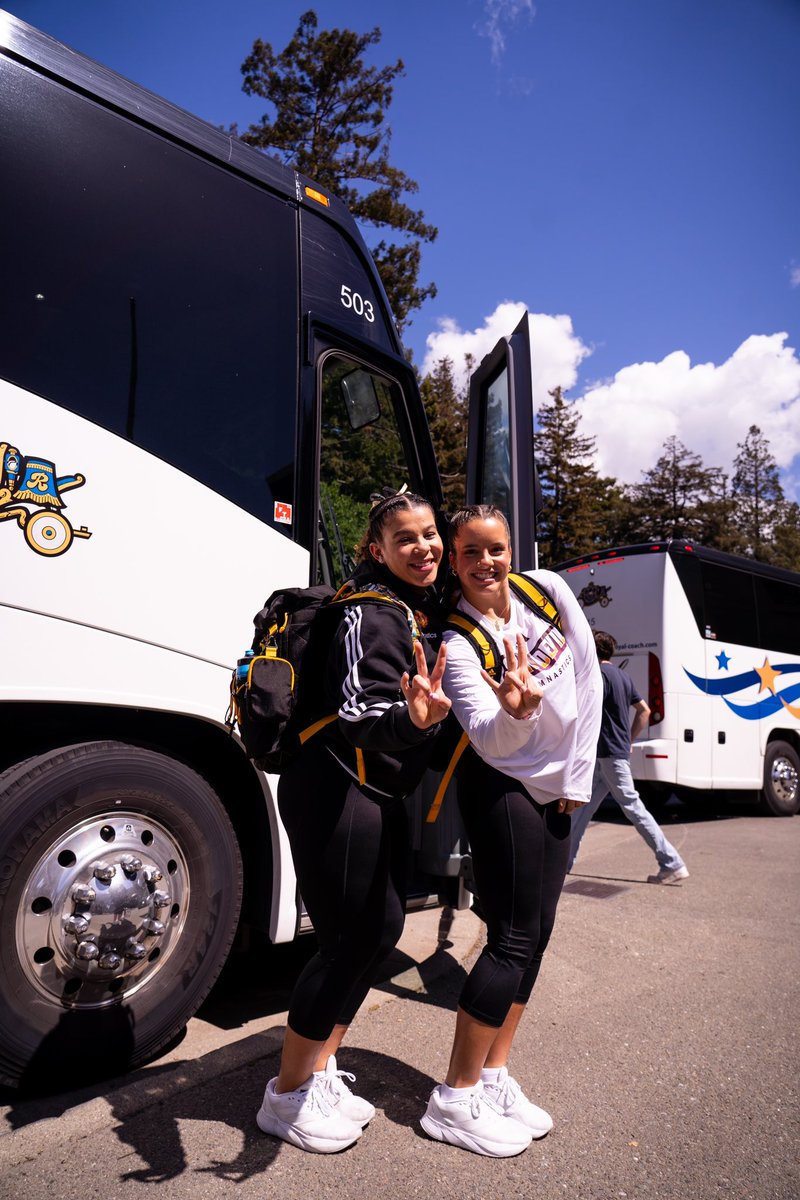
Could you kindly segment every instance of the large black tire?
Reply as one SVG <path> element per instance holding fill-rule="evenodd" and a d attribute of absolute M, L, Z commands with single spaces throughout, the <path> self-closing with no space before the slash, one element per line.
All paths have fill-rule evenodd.
<path fill-rule="evenodd" d="M 777 740 L 768 744 L 764 764 L 764 784 L 761 796 L 762 807 L 770 814 L 778 816 L 791 816 L 800 811 L 800 757 L 794 747 L 787 742 Z"/>
<path fill-rule="evenodd" d="M 0 1083 L 61 1090 L 98 1075 L 126 1070 L 150 1059 L 177 1036 L 208 993 L 227 956 L 236 928 L 241 901 L 242 875 L 238 843 L 225 810 L 208 783 L 187 766 L 159 753 L 115 741 L 68 746 L 25 761 L 0 776 Z"/>

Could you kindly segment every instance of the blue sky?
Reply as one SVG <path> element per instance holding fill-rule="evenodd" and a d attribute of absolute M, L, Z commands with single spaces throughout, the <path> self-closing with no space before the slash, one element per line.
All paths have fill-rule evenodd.
<path fill-rule="evenodd" d="M 12 13 L 215 124 L 256 122 L 266 104 L 241 92 L 240 66 L 257 36 L 282 50 L 306 7 L 315 7 L 321 26 L 384 31 L 373 61 L 406 63 L 389 113 L 393 161 L 421 185 L 415 202 L 441 232 L 423 256 L 422 279 L 436 281 L 440 294 L 418 314 L 405 336 L 419 366 L 447 353 L 459 366 L 466 350 L 480 358 L 527 306 L 532 315 L 536 396 L 560 383 L 581 408 L 584 432 L 596 435 L 600 468 L 630 483 L 655 462 L 664 439 L 674 433 L 709 464 L 730 470 L 737 445 L 756 422 L 770 438 L 788 496 L 800 499 L 800 5 L 798 0 L 498 0 L 318 0 L 228 0 L 4 0 Z"/>

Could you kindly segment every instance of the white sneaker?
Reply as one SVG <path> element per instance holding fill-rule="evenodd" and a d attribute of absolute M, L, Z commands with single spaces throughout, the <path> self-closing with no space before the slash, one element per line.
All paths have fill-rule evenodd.
<path fill-rule="evenodd" d="M 516 1155 L 526 1150 L 532 1139 L 531 1131 L 512 1117 L 505 1116 L 488 1101 L 479 1082 L 464 1099 L 449 1101 L 442 1099 L 439 1086 L 435 1087 L 430 1097 L 426 1111 L 420 1121 L 422 1128 L 431 1138 L 464 1148 L 478 1154 L 494 1157 L 508 1157 Z"/>
<path fill-rule="evenodd" d="M 362 1134 L 362 1127 L 337 1111 L 328 1098 L 327 1089 L 318 1076 L 313 1076 L 297 1090 L 279 1094 L 274 1091 L 275 1079 L 270 1080 L 266 1088 L 262 1105 L 256 1117 L 257 1124 L 263 1132 L 276 1136 L 305 1150 L 320 1153 L 333 1153 L 344 1149 L 354 1143 Z"/>
<path fill-rule="evenodd" d="M 657 874 L 648 876 L 647 882 L 657 884 L 666 884 L 676 882 L 689 877 L 689 872 L 685 865 L 674 869 L 662 867 Z"/>
<path fill-rule="evenodd" d="M 314 1073 L 315 1078 L 319 1078 L 326 1089 L 326 1095 L 331 1105 L 338 1113 L 362 1127 L 372 1120 L 376 1111 L 373 1105 L 365 1099 L 354 1094 L 344 1081 L 355 1082 L 355 1076 L 349 1072 L 338 1070 L 335 1057 L 331 1055 L 328 1060 L 324 1071 Z"/>
<path fill-rule="evenodd" d="M 490 1103 L 506 1116 L 511 1117 L 524 1125 L 531 1131 L 533 1139 L 543 1138 L 553 1127 L 552 1117 L 544 1110 L 531 1102 L 524 1094 L 518 1082 L 508 1074 L 507 1067 L 502 1067 L 495 1083 L 483 1082 L 484 1093 Z"/>

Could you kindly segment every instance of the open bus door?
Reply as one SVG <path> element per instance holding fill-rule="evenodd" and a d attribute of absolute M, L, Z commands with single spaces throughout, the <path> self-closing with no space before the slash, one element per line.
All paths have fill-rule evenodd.
<path fill-rule="evenodd" d="M 524 571 L 537 567 L 536 523 L 541 506 L 541 495 L 534 459 L 533 424 L 534 419 L 529 318 L 527 310 L 513 333 L 501 339 L 471 377 L 470 388 L 466 495 L 467 503 L 493 503 L 505 512 L 510 524 L 515 570 Z"/>
<path fill-rule="evenodd" d="M 466 495 L 466 503 L 494 503 L 507 514 L 511 530 L 515 570 L 525 571 L 536 567 L 536 522 L 541 503 L 533 450 L 533 400 L 528 312 L 510 336 L 502 338 L 473 374 L 470 383 Z M 447 770 L 443 776 L 429 770 L 422 786 L 422 809 L 427 815 L 419 832 L 420 862 L 432 874 L 452 876 L 448 902 L 460 908 L 469 903 L 467 892 L 472 888 L 469 848 L 455 801 L 455 784 Z"/>

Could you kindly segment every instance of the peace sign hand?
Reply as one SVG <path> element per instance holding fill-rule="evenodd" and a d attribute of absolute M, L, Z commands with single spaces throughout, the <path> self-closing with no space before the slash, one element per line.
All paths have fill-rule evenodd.
<path fill-rule="evenodd" d="M 527 654 L 527 648 L 524 637 L 519 632 L 516 636 L 516 652 L 511 638 L 504 638 L 506 669 L 502 682 L 498 684 L 486 671 L 482 670 L 481 674 L 494 691 L 500 705 L 507 713 L 516 719 L 527 719 L 537 710 L 543 695 L 543 689 L 530 673 Z"/>
<path fill-rule="evenodd" d="M 420 641 L 415 638 L 414 645 L 414 653 L 416 673 L 411 680 L 408 672 L 404 672 L 400 682 L 402 691 L 407 703 L 409 715 L 413 724 L 420 729 L 426 729 L 442 721 L 450 710 L 451 702 L 445 695 L 441 687 L 446 661 L 446 645 L 442 643 L 432 672 L 429 677 L 424 650 Z"/>

